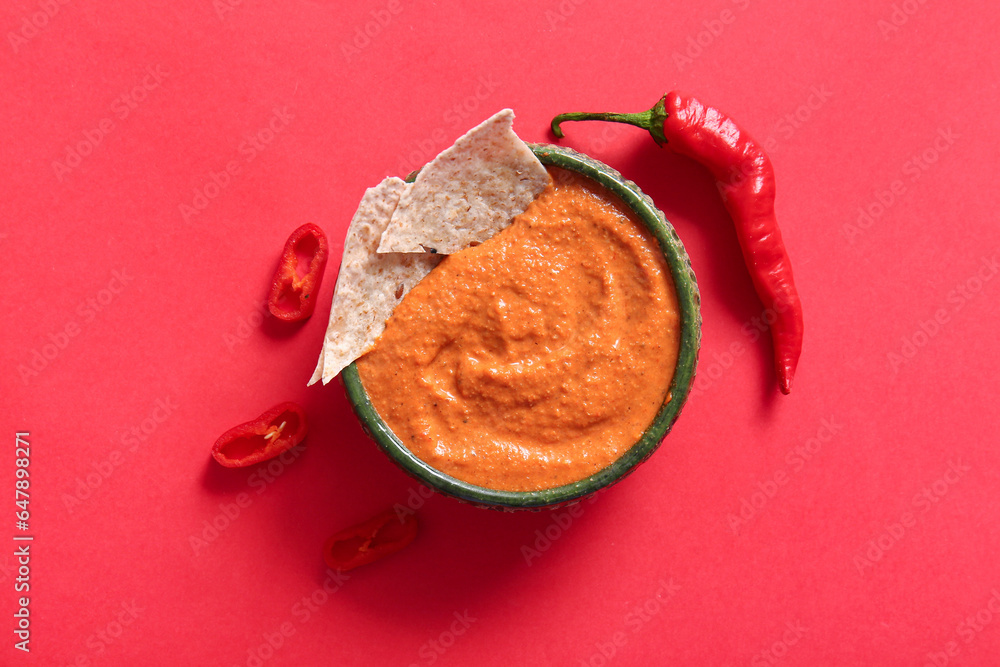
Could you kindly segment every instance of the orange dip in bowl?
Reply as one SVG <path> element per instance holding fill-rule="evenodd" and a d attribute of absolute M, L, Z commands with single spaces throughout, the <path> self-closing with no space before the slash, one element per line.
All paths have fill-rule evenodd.
<path fill-rule="evenodd" d="M 475 485 L 505 491 L 531 491 L 561 486 L 590 476 L 614 462 L 639 440 L 667 399 L 680 347 L 680 313 L 670 272 L 658 241 L 619 199 L 591 180 L 572 172 L 549 167 L 553 182 L 510 226 L 482 244 L 449 256 L 402 299 L 373 349 L 356 362 L 362 382 L 375 409 L 409 451 L 439 471 Z"/>

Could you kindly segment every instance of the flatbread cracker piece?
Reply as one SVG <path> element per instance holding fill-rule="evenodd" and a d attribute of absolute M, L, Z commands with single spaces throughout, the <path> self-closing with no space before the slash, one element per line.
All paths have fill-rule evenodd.
<path fill-rule="evenodd" d="M 412 187 L 404 192 L 378 247 L 378 252 L 432 252 L 450 254 L 488 239 L 505 227 L 530 204 L 549 183 L 551 178 L 527 145 L 512 131 L 513 111 L 505 108 L 461 137 L 420 171 Z"/>
<path fill-rule="evenodd" d="M 328 327 L 317 366 L 308 384 L 312 385 L 321 379 L 325 385 L 351 363 L 369 350 L 384 330 L 386 322 L 403 296 L 442 260 L 442 256 L 429 254 L 377 254 L 376 249 L 400 198 L 411 186 L 392 176 L 375 187 L 367 189 L 347 231 L 340 271 L 334 293 Z"/>

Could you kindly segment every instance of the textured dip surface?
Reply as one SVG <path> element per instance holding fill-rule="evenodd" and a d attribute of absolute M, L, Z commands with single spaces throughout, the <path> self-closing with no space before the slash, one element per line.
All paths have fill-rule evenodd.
<path fill-rule="evenodd" d="M 408 449 L 432 466 L 459 479 L 493 489 L 520 491 L 550 488 L 586 478 L 615 461 L 639 439 L 666 400 L 679 349 L 680 320 L 677 299 L 666 262 L 654 237 L 618 199 L 587 178 L 552 168 L 553 181 L 511 225 L 487 241 L 449 256 L 402 299 L 374 348 L 357 362 L 362 381 L 376 410 Z"/>

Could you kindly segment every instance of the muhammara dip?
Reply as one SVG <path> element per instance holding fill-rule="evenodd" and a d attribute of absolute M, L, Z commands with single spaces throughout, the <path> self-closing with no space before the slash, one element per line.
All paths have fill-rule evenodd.
<path fill-rule="evenodd" d="M 593 182 L 571 172 L 552 169 L 553 181 L 510 226 L 484 242 L 450 255 L 411 290 L 396 307 L 375 347 L 356 363 L 374 407 L 407 448 L 430 465 L 463 481 L 498 490 L 524 491 L 552 488 L 588 477 L 615 461 L 640 438 L 668 397 L 679 348 L 680 317 L 677 299 L 665 258 L 655 238 L 618 199 Z"/>

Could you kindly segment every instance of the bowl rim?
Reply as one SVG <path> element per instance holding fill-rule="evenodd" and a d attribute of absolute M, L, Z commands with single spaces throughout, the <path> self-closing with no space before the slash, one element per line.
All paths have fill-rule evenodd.
<path fill-rule="evenodd" d="M 435 468 L 410 452 L 375 410 L 362 383 L 356 364 L 352 363 L 342 371 L 341 377 L 351 404 L 363 427 L 385 454 L 411 476 L 434 490 L 470 503 L 500 509 L 534 509 L 574 502 L 623 479 L 656 450 L 670 431 L 690 393 L 693 384 L 701 338 L 700 294 L 687 252 L 673 227 L 639 187 L 605 164 L 572 149 L 553 145 L 528 143 L 529 147 L 542 163 L 574 171 L 592 179 L 620 198 L 652 233 L 660 245 L 670 270 L 680 310 L 681 332 L 677 362 L 666 400 L 638 441 L 613 463 L 588 477 L 562 486 L 530 491 L 506 491 L 477 485 L 457 479 Z"/>

